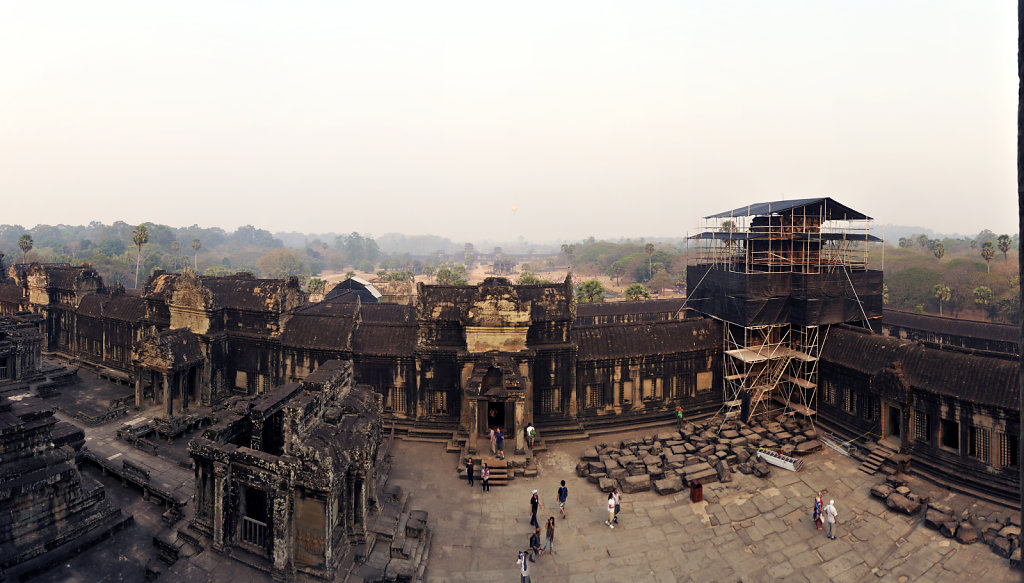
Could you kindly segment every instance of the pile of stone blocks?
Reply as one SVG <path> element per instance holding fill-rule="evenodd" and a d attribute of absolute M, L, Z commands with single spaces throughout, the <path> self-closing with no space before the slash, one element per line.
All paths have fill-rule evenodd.
<path fill-rule="evenodd" d="M 770 466 L 754 455 L 757 448 L 793 453 L 819 451 L 822 447 L 810 423 L 789 419 L 782 422 L 774 421 L 764 425 L 757 423 L 749 425 L 712 419 L 684 424 L 680 429 L 663 431 L 648 437 L 626 439 L 614 444 L 602 444 L 585 450 L 576 469 L 579 476 L 587 478 L 606 493 L 617 487 L 625 493 L 653 490 L 662 495 L 677 492 L 695 483 L 730 482 L 734 470 L 764 478 L 770 474 Z"/>
<path fill-rule="evenodd" d="M 886 481 L 871 488 L 871 495 L 883 500 L 889 509 L 909 515 L 918 514 L 923 508 L 925 526 L 963 544 L 972 544 L 980 540 L 990 546 L 995 553 L 1007 558 L 1017 567 L 1021 563 L 1021 530 L 1020 513 L 1016 511 L 978 510 L 966 509 L 959 513 L 949 506 L 939 502 L 934 502 L 911 491 L 905 478 L 900 474 L 888 477 Z"/>

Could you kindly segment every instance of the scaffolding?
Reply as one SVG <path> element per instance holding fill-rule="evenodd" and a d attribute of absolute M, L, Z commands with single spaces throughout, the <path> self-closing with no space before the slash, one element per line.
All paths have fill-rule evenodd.
<path fill-rule="evenodd" d="M 695 236 L 695 249 L 687 269 L 687 281 L 696 283 L 688 292 L 688 307 L 723 322 L 724 419 L 761 416 L 798 415 L 812 418 L 816 414 L 818 362 L 830 325 L 879 317 L 881 313 L 881 272 L 868 270 L 868 244 L 881 241 L 870 234 L 870 218 L 827 197 L 755 204 L 704 218 Z"/>

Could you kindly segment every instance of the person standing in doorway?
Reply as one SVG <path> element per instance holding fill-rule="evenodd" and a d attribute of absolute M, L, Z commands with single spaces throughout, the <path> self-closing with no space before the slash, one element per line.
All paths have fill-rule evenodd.
<path fill-rule="evenodd" d="M 565 511 L 565 505 L 567 500 L 568 492 L 565 481 L 563 479 L 559 488 L 557 492 L 557 498 L 560 512 L 563 519 L 567 518 Z"/>
<path fill-rule="evenodd" d="M 482 490 L 489 493 L 489 482 L 490 470 L 487 463 L 483 462 L 481 470 L 481 474 Z"/>
<path fill-rule="evenodd" d="M 832 540 L 836 539 L 835 534 L 837 530 L 838 520 L 838 513 L 834 504 L 834 500 L 830 500 L 829 504 L 822 510 L 824 514 L 828 525 L 828 538 Z"/>
<path fill-rule="evenodd" d="M 527 425 L 526 432 L 526 439 L 528 447 L 531 451 L 534 449 L 534 445 L 536 433 L 536 431 L 532 423 Z"/>
<path fill-rule="evenodd" d="M 496 441 L 495 445 L 497 452 L 497 456 L 499 460 L 504 460 L 503 446 L 504 444 L 504 437 L 500 428 L 496 429 Z"/>
<path fill-rule="evenodd" d="M 615 502 L 614 498 L 613 493 L 609 493 L 607 501 L 608 518 L 604 523 L 613 529 L 614 527 L 613 522 L 615 518 Z"/>
<path fill-rule="evenodd" d="M 546 524 L 545 540 L 545 544 L 542 550 L 547 550 L 549 555 L 554 553 L 555 520 L 553 516 L 550 516 Z"/>
<path fill-rule="evenodd" d="M 531 517 L 530 524 L 535 527 L 539 528 L 539 524 L 537 520 L 537 514 L 540 503 L 538 491 L 539 490 L 533 489 L 530 501 L 531 513 Z"/>
<path fill-rule="evenodd" d="M 496 452 L 496 435 L 494 427 L 490 427 L 489 430 L 490 449 L 492 457 Z"/>
<path fill-rule="evenodd" d="M 613 522 L 618 525 L 617 515 L 619 514 L 621 507 L 621 494 L 617 488 L 612 490 L 612 495 L 614 502 L 614 507 Z"/>
<path fill-rule="evenodd" d="M 467 457 L 466 466 L 466 470 L 468 482 L 468 486 L 472 487 L 474 482 L 474 462 L 472 456 Z"/>

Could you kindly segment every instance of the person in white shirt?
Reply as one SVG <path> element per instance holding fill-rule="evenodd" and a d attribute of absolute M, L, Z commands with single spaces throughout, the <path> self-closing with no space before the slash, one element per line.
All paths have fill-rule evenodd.
<path fill-rule="evenodd" d="M 835 533 L 837 529 L 838 519 L 838 513 L 834 505 L 834 500 L 830 500 L 828 505 L 823 510 L 828 526 L 828 538 L 834 540 L 836 539 Z"/>
<path fill-rule="evenodd" d="M 615 501 L 613 493 L 609 493 L 607 502 L 608 518 L 605 523 L 611 528 L 615 528 L 613 522 L 615 518 Z"/>
<path fill-rule="evenodd" d="M 517 563 L 520 567 L 521 583 L 530 583 L 530 577 L 528 571 L 528 564 L 526 552 L 520 551 L 518 556 Z"/>

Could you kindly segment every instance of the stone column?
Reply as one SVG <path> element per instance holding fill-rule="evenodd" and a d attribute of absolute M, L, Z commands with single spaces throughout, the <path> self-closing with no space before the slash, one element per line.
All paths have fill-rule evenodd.
<path fill-rule="evenodd" d="M 227 493 L 226 482 L 228 471 L 227 465 L 221 462 L 214 462 L 213 466 L 214 480 L 214 486 L 213 515 L 212 519 L 213 525 L 213 549 L 218 552 L 223 552 L 225 546 L 225 542 L 226 500 Z"/>
<path fill-rule="evenodd" d="M 188 393 L 189 391 L 189 382 L 191 379 L 192 368 L 190 367 L 183 372 L 179 373 L 179 379 L 178 383 L 181 388 L 181 410 L 183 413 L 188 411 L 189 397 Z"/>
<path fill-rule="evenodd" d="M 167 372 L 162 374 L 164 402 L 164 409 L 166 417 L 169 419 L 173 416 L 173 396 Z"/>
<path fill-rule="evenodd" d="M 270 521 L 272 525 L 272 561 L 273 565 L 272 576 L 275 580 L 287 580 L 289 573 L 289 568 L 291 561 L 291 545 L 289 544 L 291 520 L 289 497 L 290 492 L 278 490 L 273 495 Z"/>
<path fill-rule="evenodd" d="M 525 451 L 525 440 L 523 436 L 523 430 L 525 426 L 525 402 L 519 401 L 513 402 L 514 412 L 515 451 L 518 454 L 523 454 Z"/>
<path fill-rule="evenodd" d="M 135 373 L 136 373 L 135 384 L 135 405 L 136 409 L 141 408 L 143 400 L 142 383 L 141 376 L 142 378 L 142 372 L 141 368 L 136 368 Z"/>
<path fill-rule="evenodd" d="M 467 448 L 469 454 L 472 455 L 477 452 L 478 428 L 479 423 L 478 402 L 476 399 L 465 398 L 468 411 L 468 417 L 467 422 L 469 426 Z"/>

